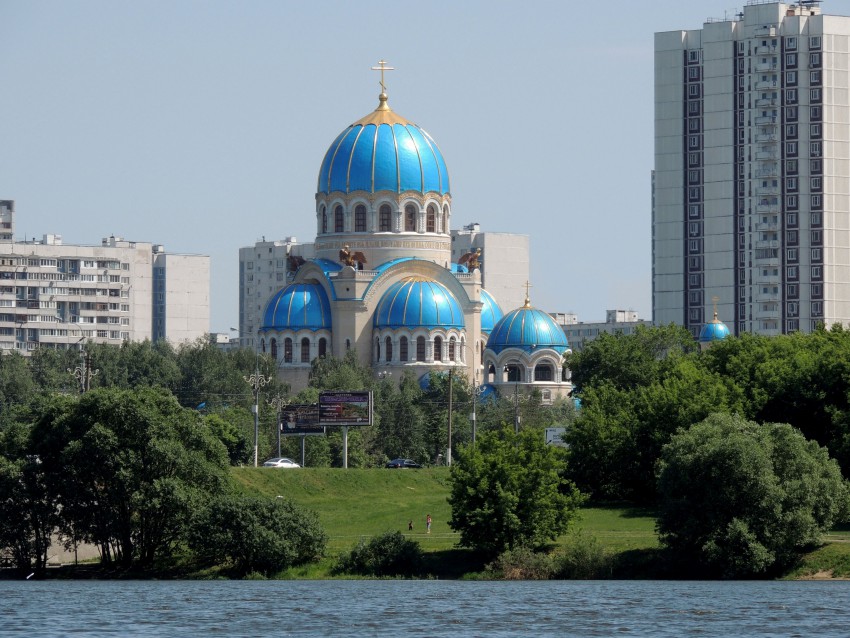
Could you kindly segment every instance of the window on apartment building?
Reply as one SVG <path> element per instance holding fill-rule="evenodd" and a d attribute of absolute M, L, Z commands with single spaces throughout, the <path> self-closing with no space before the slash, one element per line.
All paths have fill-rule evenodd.
<path fill-rule="evenodd" d="M 812 317 L 823 317 L 823 301 L 812 301 L 811 304 L 811 313 Z"/>
<path fill-rule="evenodd" d="M 810 88 L 809 94 L 810 102 L 821 102 L 822 98 L 822 90 L 820 87 Z"/>
<path fill-rule="evenodd" d="M 822 174 L 823 170 L 823 166 L 822 159 L 818 158 L 813 158 L 815 159 L 810 159 L 810 173 L 814 175 L 817 174 Z"/>
<path fill-rule="evenodd" d="M 696 219 L 701 218 L 702 208 L 702 204 L 688 204 L 688 214 L 691 219 Z"/>
<path fill-rule="evenodd" d="M 737 42 L 737 51 L 739 55 L 744 55 L 746 52 L 746 44 L 744 41 L 741 41 Z"/>
<path fill-rule="evenodd" d="M 701 200 L 701 187 L 688 187 L 688 196 L 690 201 L 697 201 Z"/>
<path fill-rule="evenodd" d="M 796 122 L 798 119 L 798 106 L 788 106 L 784 109 L 786 121 L 792 122 Z"/>
<path fill-rule="evenodd" d="M 822 210 L 823 202 L 822 195 L 818 194 L 812 194 L 811 197 L 811 208 L 814 210 Z"/>
<path fill-rule="evenodd" d="M 818 227 L 822 226 L 822 211 L 812 211 L 810 218 L 810 225 L 813 227 Z"/>
<path fill-rule="evenodd" d="M 811 279 L 816 281 L 822 279 L 822 265 L 811 265 Z"/>
<path fill-rule="evenodd" d="M 688 158 L 689 166 L 696 167 L 700 166 L 701 160 L 701 153 L 688 153 Z"/>
<path fill-rule="evenodd" d="M 746 130 L 744 129 L 740 129 L 737 134 L 738 136 L 738 144 L 742 144 L 746 142 Z"/>
<path fill-rule="evenodd" d="M 785 43 L 785 49 L 789 51 L 793 51 L 797 50 L 797 37 L 793 36 L 791 37 L 786 37 L 784 41 Z"/>
<path fill-rule="evenodd" d="M 786 208 L 792 210 L 796 210 L 798 207 L 798 196 L 796 195 L 790 194 L 786 196 Z"/>
<path fill-rule="evenodd" d="M 810 187 L 812 191 L 822 191 L 822 185 L 823 181 L 821 176 L 812 176 L 810 179 Z"/>
<path fill-rule="evenodd" d="M 789 159 L 791 160 L 786 160 L 785 165 L 786 169 L 786 173 L 792 175 L 796 175 L 798 172 L 798 160 L 794 159 Z"/>
<path fill-rule="evenodd" d="M 796 138 L 798 134 L 798 129 L 796 124 L 787 124 L 785 128 L 785 133 L 786 137 L 791 138 Z"/>
<path fill-rule="evenodd" d="M 797 67 L 797 53 L 788 53 L 785 57 L 785 63 L 787 68 L 792 68 L 792 69 Z"/>
<path fill-rule="evenodd" d="M 701 145 L 700 144 L 700 135 L 688 135 L 688 145 L 690 149 L 699 149 Z"/>
<path fill-rule="evenodd" d="M 792 245 L 797 245 L 799 242 L 799 235 L 797 230 L 792 230 L 788 229 L 790 230 L 786 230 L 786 243 Z"/>
<path fill-rule="evenodd" d="M 785 90 L 785 104 L 797 104 L 797 89 L 790 88 Z"/>
<path fill-rule="evenodd" d="M 797 142 L 789 141 L 791 142 L 786 142 L 786 155 L 794 157 L 798 154 L 798 146 Z"/>
<path fill-rule="evenodd" d="M 822 143 L 819 141 L 812 141 L 810 144 L 810 155 L 813 157 L 820 157 L 822 154 Z"/>
<path fill-rule="evenodd" d="M 690 271 L 697 270 L 702 270 L 702 256 L 689 256 L 688 259 L 688 266 Z"/>
<path fill-rule="evenodd" d="M 694 288 L 702 288 L 702 274 L 689 274 L 688 279 L 689 287 Z"/>
<path fill-rule="evenodd" d="M 698 253 L 702 252 L 702 241 L 699 239 L 690 239 L 689 242 L 689 253 Z"/>
<path fill-rule="evenodd" d="M 698 170 L 689 170 L 688 173 L 688 184 L 699 184 L 701 181 L 701 172 Z"/>
<path fill-rule="evenodd" d="M 793 228 L 798 225 L 798 216 L 796 212 L 790 212 L 786 214 L 786 226 Z"/>
<path fill-rule="evenodd" d="M 785 187 L 786 191 L 796 192 L 798 189 L 798 177 L 786 177 L 785 183 Z"/>
<path fill-rule="evenodd" d="M 810 242 L 812 246 L 818 246 L 822 245 L 823 234 L 821 229 L 811 229 L 810 232 Z M 814 252 L 813 257 L 814 259 Z"/>
<path fill-rule="evenodd" d="M 786 252 L 786 258 L 788 262 L 798 262 L 798 248 L 788 248 Z"/>
<path fill-rule="evenodd" d="M 799 302 L 788 302 L 786 305 L 786 311 L 789 316 L 794 317 L 798 316 L 799 310 Z"/>
<path fill-rule="evenodd" d="M 687 55 L 688 63 L 692 64 L 699 63 L 700 59 L 700 50 L 688 50 Z"/>
<path fill-rule="evenodd" d="M 822 57 L 820 52 L 813 52 L 809 54 L 809 67 L 820 67 L 821 63 Z"/>
<path fill-rule="evenodd" d="M 688 98 L 700 98 L 701 85 L 695 83 L 688 85 Z"/>
<path fill-rule="evenodd" d="M 687 108 L 687 112 L 689 116 L 693 117 L 694 116 L 699 116 L 701 112 L 701 103 L 697 101 L 688 102 Z"/>
<path fill-rule="evenodd" d="M 696 305 L 702 305 L 703 293 L 701 290 L 691 290 L 688 294 L 689 305 L 693 306 Z"/>
<path fill-rule="evenodd" d="M 822 299 L 823 295 L 823 283 L 813 283 L 811 286 L 811 294 L 812 298 Z"/>
<path fill-rule="evenodd" d="M 822 82 L 822 71 L 818 69 L 810 71 L 810 78 L 809 76 L 810 85 L 815 86 L 819 86 Z"/>
<path fill-rule="evenodd" d="M 696 133 L 700 132 L 701 120 L 698 118 L 688 118 L 688 131 L 692 133 Z"/>
<path fill-rule="evenodd" d="M 797 86 L 797 75 L 796 71 L 787 71 L 785 74 L 785 84 L 788 86 Z"/>
<path fill-rule="evenodd" d="M 795 265 L 791 266 L 786 266 L 786 276 L 788 280 L 795 281 L 798 279 L 798 266 Z"/>
<path fill-rule="evenodd" d="M 799 299 L 799 288 L 798 284 L 794 283 L 790 283 L 786 285 L 786 296 L 790 299 Z"/>
<path fill-rule="evenodd" d="M 696 81 L 700 79 L 700 67 L 695 66 L 693 67 L 689 67 L 687 75 L 689 81 Z"/>
<path fill-rule="evenodd" d="M 702 224 L 699 222 L 690 222 L 688 226 L 689 228 L 689 235 L 692 237 L 699 237 L 701 234 L 701 228 Z"/>

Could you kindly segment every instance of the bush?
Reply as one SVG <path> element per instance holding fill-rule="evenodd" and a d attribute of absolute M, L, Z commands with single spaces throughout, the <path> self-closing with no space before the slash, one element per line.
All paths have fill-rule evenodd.
<path fill-rule="evenodd" d="M 555 558 L 555 572 L 554 577 L 560 579 L 595 579 L 610 578 L 613 571 L 613 559 L 595 537 L 583 532 L 571 535 L 565 547 Z"/>
<path fill-rule="evenodd" d="M 538 552 L 526 547 L 521 547 L 501 553 L 492 563 L 485 567 L 485 577 L 507 580 L 549 580 L 555 572 L 555 565 L 553 559 L 548 553 Z"/>
<path fill-rule="evenodd" d="M 190 548 L 200 557 L 217 563 L 228 562 L 241 573 L 257 572 L 263 574 L 270 574 L 291 566 L 305 563 L 320 558 L 324 551 L 327 539 L 315 513 L 302 509 L 285 499 L 270 500 L 253 497 L 227 496 L 212 501 L 206 509 L 197 516 L 193 524 L 189 541 Z"/>
<path fill-rule="evenodd" d="M 837 463 L 828 457 L 827 451 L 786 424 L 757 424 L 735 416 L 715 414 L 686 431 L 681 431 L 663 448 L 659 479 L 659 536 L 675 563 L 701 568 L 707 575 L 728 578 L 762 576 L 790 566 L 803 550 L 820 542 L 821 534 L 846 514 L 848 491 Z"/>
<path fill-rule="evenodd" d="M 418 574 L 422 570 L 423 553 L 418 542 L 406 539 L 402 533 L 398 531 L 384 533 L 373 538 L 368 542 L 361 541 L 348 553 L 340 556 L 333 572 L 337 574 L 347 573 L 369 576 L 412 576 Z"/>

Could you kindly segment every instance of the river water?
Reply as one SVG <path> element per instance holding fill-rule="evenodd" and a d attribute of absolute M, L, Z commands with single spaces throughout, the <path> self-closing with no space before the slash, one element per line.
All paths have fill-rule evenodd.
<path fill-rule="evenodd" d="M 103 636 L 456 636 L 724 636 L 831 637 L 850 636 L 850 582 L 829 581 L 757 582 L 595 581 L 504 582 L 412 581 L 0 581 L 0 636 L 98 637 Z"/>

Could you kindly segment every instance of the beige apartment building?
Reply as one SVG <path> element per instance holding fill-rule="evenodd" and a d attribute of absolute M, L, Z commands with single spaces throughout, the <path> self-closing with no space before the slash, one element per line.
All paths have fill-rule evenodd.
<path fill-rule="evenodd" d="M 208 333 L 210 320 L 210 271 L 209 256 L 168 254 L 162 245 L 128 240 L 114 236 L 103 238 L 99 246 L 64 245 L 60 235 L 46 234 L 41 240 L 14 241 L 14 200 L 0 200 L 0 351 L 16 350 L 25 355 L 40 347 L 69 348 L 86 341 L 119 345 L 123 341 L 166 339 L 176 344 L 191 341 Z"/>

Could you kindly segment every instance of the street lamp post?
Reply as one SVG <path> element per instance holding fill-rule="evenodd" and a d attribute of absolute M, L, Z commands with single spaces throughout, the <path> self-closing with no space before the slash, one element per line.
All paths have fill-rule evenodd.
<path fill-rule="evenodd" d="M 249 376 L 242 377 L 251 385 L 254 395 L 254 403 L 253 407 L 254 417 L 254 467 L 258 467 L 258 450 L 259 428 L 259 397 L 260 389 L 271 381 L 273 377 L 262 375 L 258 370 Z"/>
<path fill-rule="evenodd" d="M 90 354 L 84 348 L 81 352 L 81 357 L 80 364 L 73 369 L 69 368 L 66 370 L 76 378 L 79 384 L 79 389 L 80 393 L 85 393 L 91 389 L 91 379 L 99 373 L 98 369 L 92 370 Z"/>

